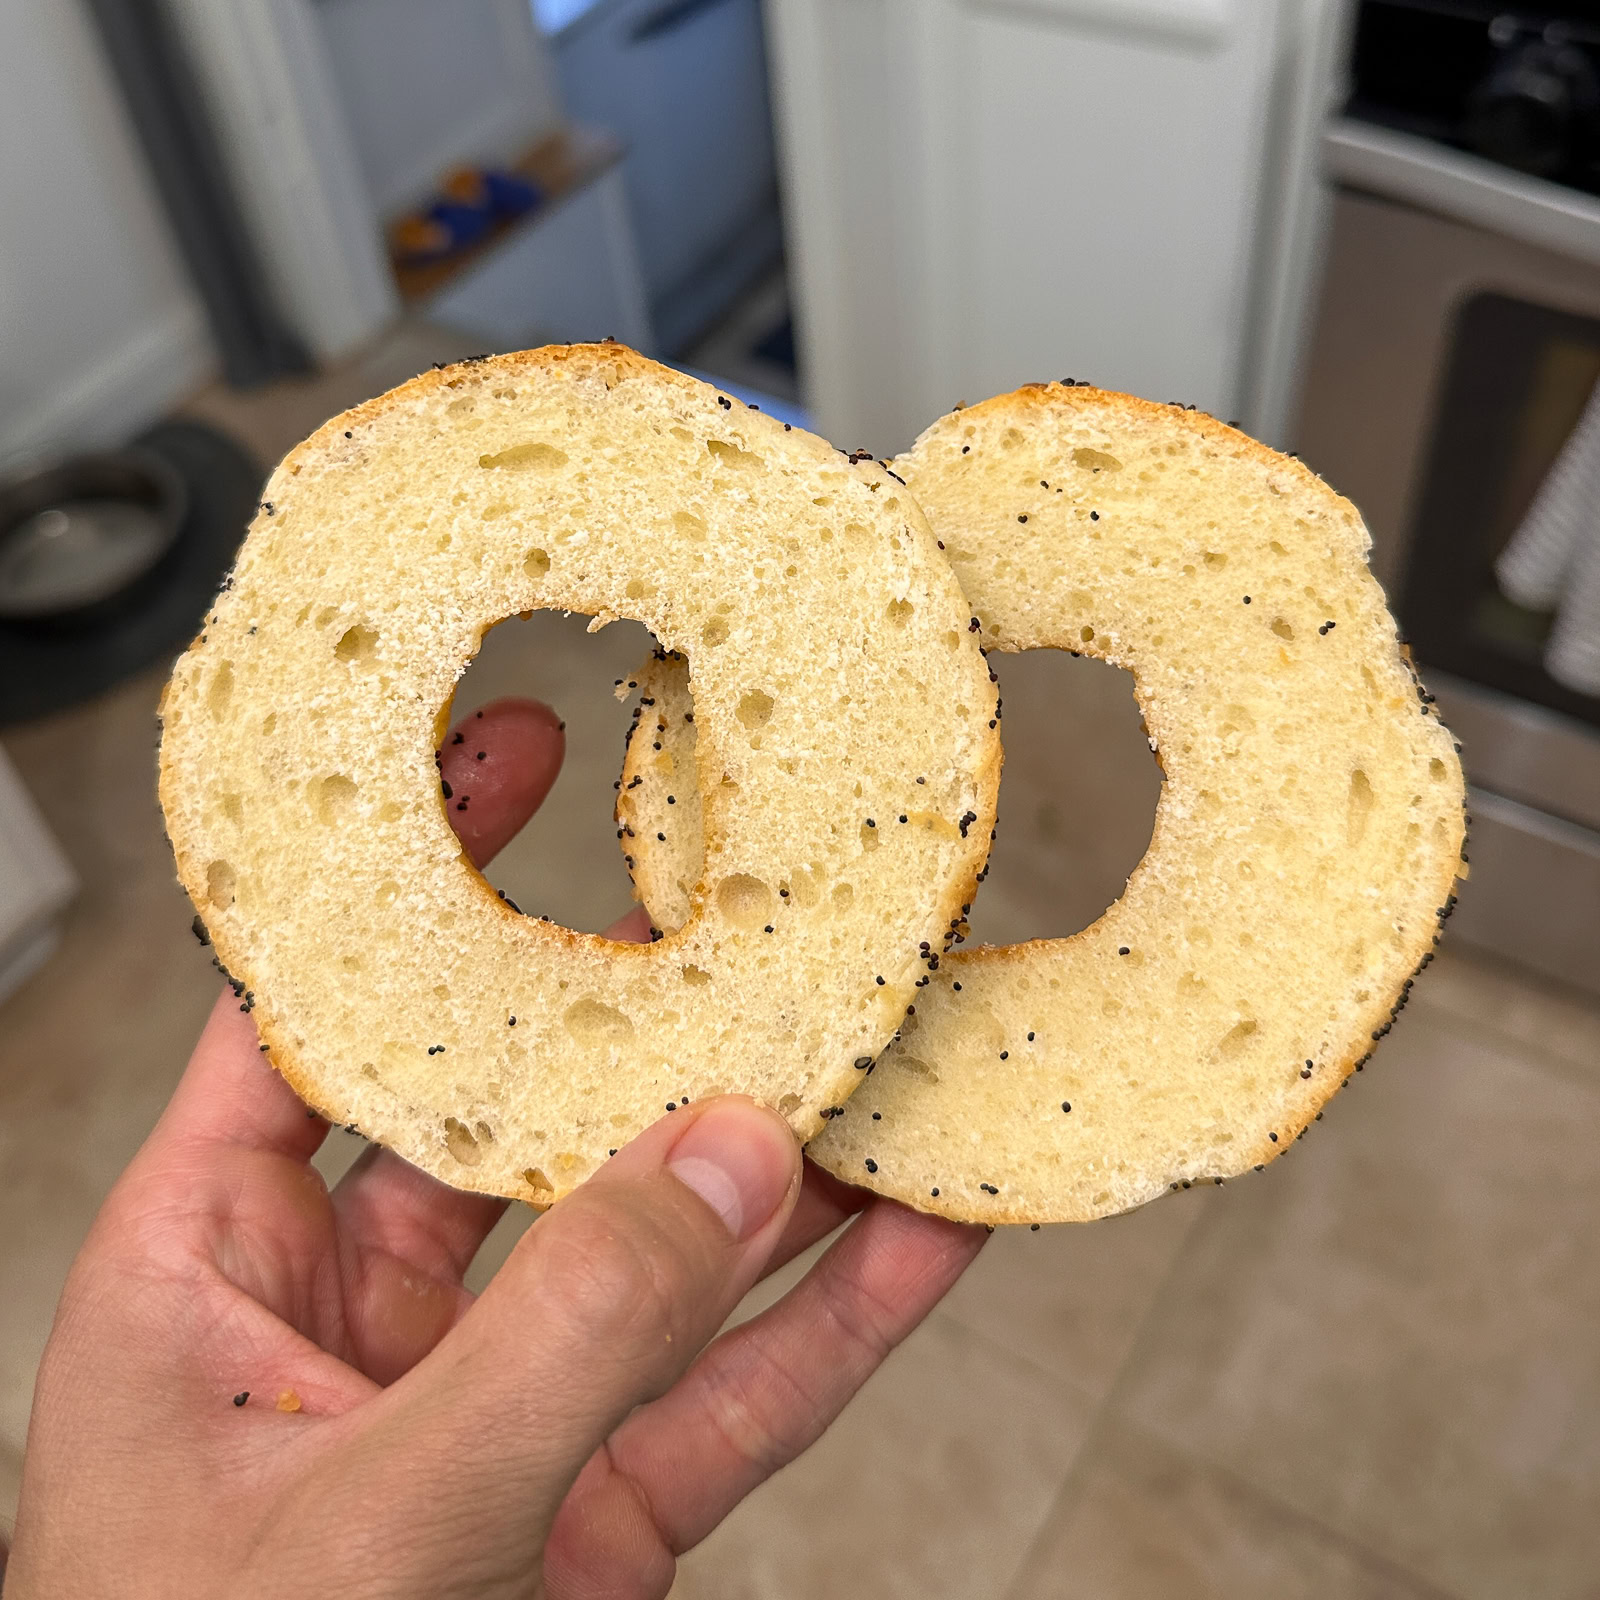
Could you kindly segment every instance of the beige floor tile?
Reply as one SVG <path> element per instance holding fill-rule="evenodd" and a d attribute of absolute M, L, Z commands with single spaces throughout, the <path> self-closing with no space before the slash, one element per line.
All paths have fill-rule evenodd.
<path fill-rule="evenodd" d="M 0 1442 L 0 1541 L 9 1547 L 15 1528 L 15 1520 L 21 1480 L 21 1452 Z"/>
<path fill-rule="evenodd" d="M 1150 843 L 1160 778 L 1143 733 L 1130 675 L 1097 661 L 1049 649 L 990 657 L 1001 682 L 1005 763 L 999 801 L 998 829 L 988 877 L 971 914 L 971 943 L 1000 943 L 1067 935 L 1089 925 L 1116 899 Z"/>
<path fill-rule="evenodd" d="M 1194 1225 L 1222 1195 L 1214 1188 L 1167 1196 L 1136 1212 L 1088 1224 L 1047 1227 L 1036 1233 L 1020 1228 L 1001 1228 L 943 1303 L 942 1313 L 1099 1398 L 1108 1391 L 1132 1344 L 1138 1326 Z"/>
<path fill-rule="evenodd" d="M 1488 1031 L 1519 1049 L 1532 1049 L 1548 1059 L 1600 1080 L 1600 1002 L 1569 988 L 1518 971 L 1488 955 L 1446 939 L 1435 962 L 1417 982 L 1415 1001 Z"/>
<path fill-rule="evenodd" d="M 4 743 L 79 873 L 84 887 L 67 920 L 63 945 L 47 965 L 0 1009 L 0 1328 L 0 1438 L 19 1445 L 24 1435 L 34 1372 L 67 1268 L 105 1194 L 165 1104 L 219 987 L 217 975 L 190 932 L 192 909 L 176 885 L 154 795 L 155 704 L 163 672 L 144 675 L 90 705 L 6 734 Z"/>
<path fill-rule="evenodd" d="M 1050 1525 L 1006 1600 L 1141 1600 L 1170 1595 L 1192 1600 L 1446 1600 L 1442 1591 L 1427 1586 L 1213 1466 L 1168 1448 L 1125 1424 L 1096 1434 Z"/>
<path fill-rule="evenodd" d="M 1231 1186 L 1160 1295 L 1129 1368 L 1124 1401 L 1137 1421 L 1466 1600 L 1547 1600 L 1593 1594 L 1600 1567 L 1600 1251 L 1600 1094 L 1488 1035 L 1419 1005 L 1309 1138 L 1259 1180 Z"/>
<path fill-rule="evenodd" d="M 871 1595 L 880 1600 L 985 1600 L 1004 1593 L 1045 1518 L 1088 1426 L 1091 1404 L 1081 1392 L 1044 1376 L 936 1314 L 896 1352 L 813 1450 L 754 1494 L 715 1534 L 681 1563 L 673 1600 L 822 1600 L 836 1596 Z"/>

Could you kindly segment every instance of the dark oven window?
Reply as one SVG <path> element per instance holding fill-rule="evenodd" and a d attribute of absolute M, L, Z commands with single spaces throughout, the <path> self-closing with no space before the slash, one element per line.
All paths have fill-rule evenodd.
<path fill-rule="evenodd" d="M 1464 302 L 1455 319 L 1449 368 L 1441 392 L 1399 604 L 1400 619 L 1421 661 L 1600 725 L 1600 699 L 1569 689 L 1549 676 L 1541 663 L 1554 614 L 1525 610 L 1501 594 L 1493 566 L 1521 523 L 1540 484 L 1575 426 L 1600 375 L 1600 321 L 1486 292 Z"/>

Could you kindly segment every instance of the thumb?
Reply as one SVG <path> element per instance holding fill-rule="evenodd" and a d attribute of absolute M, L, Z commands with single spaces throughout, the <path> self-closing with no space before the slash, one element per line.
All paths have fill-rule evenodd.
<path fill-rule="evenodd" d="M 496 1533 L 518 1525 L 541 1543 L 557 1508 L 585 1461 L 625 1415 L 671 1387 L 757 1279 L 793 1208 L 801 1180 L 800 1147 L 778 1114 L 742 1097 L 728 1096 L 678 1111 L 655 1124 L 534 1224 L 458 1327 L 384 1397 L 404 1411 L 405 1454 L 433 1463 L 428 1482 L 429 1517 L 465 1518 Z"/>

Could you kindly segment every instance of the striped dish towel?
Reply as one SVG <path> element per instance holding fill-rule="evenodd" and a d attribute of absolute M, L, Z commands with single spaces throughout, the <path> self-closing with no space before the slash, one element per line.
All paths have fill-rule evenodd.
<path fill-rule="evenodd" d="M 1597 383 L 1578 422 L 1536 494 L 1525 517 L 1496 562 L 1495 573 L 1503 595 L 1525 608 L 1557 613 L 1546 649 L 1544 664 L 1551 677 L 1570 688 L 1586 694 L 1600 694 L 1600 387 Z"/>

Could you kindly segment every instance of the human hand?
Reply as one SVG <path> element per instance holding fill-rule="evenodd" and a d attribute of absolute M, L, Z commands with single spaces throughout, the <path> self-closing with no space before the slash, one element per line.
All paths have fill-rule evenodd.
<path fill-rule="evenodd" d="M 38 1374 L 7 1599 L 208 1596 L 646 1597 L 668 1592 L 677 1556 L 703 1538 L 752 1489 L 811 1444 L 886 1355 L 922 1319 L 975 1256 L 985 1235 L 847 1188 L 807 1165 L 777 1114 L 734 1096 L 704 1102 L 659 1121 L 532 1227 L 478 1299 L 461 1277 L 505 1203 L 449 1189 L 375 1145 L 330 1192 L 309 1161 L 329 1131 L 266 1062 L 249 1018 L 225 991 L 165 1114 L 111 1193 L 70 1273 Z M 486 862 L 540 804 L 559 770 L 564 742 L 553 713 L 536 703 L 503 700 L 472 719 L 469 745 L 443 747 L 444 778 L 473 795 L 472 813 L 448 812 L 473 858 Z M 780 1303 L 718 1338 L 717 1330 L 750 1286 L 855 1213 L 856 1220 Z M 609 931 L 614 938 L 648 936 L 637 911 Z"/>

